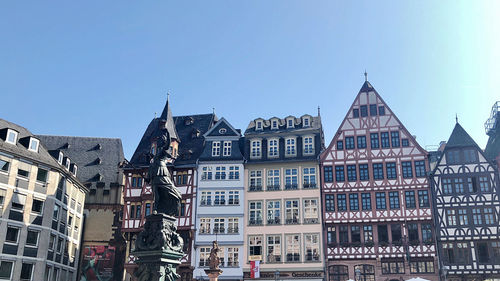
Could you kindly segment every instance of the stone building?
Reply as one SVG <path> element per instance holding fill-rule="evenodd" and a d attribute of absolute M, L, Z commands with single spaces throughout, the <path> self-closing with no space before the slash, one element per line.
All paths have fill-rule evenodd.
<path fill-rule="evenodd" d="M 82 275 L 87 281 L 100 280 L 120 281 L 123 279 L 126 245 L 121 230 L 122 221 L 121 214 L 123 207 L 123 194 L 124 177 L 120 167 L 124 160 L 122 144 L 120 139 L 111 138 L 78 137 L 38 135 L 42 145 L 50 151 L 59 151 L 70 158 L 73 164 L 77 165 L 78 169 L 77 178 L 90 190 L 85 199 L 84 212 L 83 241 L 78 274 L 80 280 Z"/>
<path fill-rule="evenodd" d="M 220 254 L 221 266 L 224 272 L 218 280 L 241 280 L 243 276 L 240 262 L 243 258 L 244 200 L 243 153 L 240 144 L 242 139 L 240 130 L 235 129 L 225 118 L 221 118 L 204 136 L 204 149 L 199 158 L 197 170 L 198 183 L 197 188 L 196 225 L 195 244 L 195 265 L 194 278 L 201 280 L 208 278 L 204 270 L 208 268 L 208 260 L 213 241 L 217 240 L 221 250 Z"/>
<path fill-rule="evenodd" d="M 244 256 L 242 264 L 245 280 L 251 279 L 249 261 L 260 261 L 260 280 L 302 280 L 306 278 L 310 280 L 322 280 L 324 265 L 322 242 L 322 230 L 320 209 L 319 168 L 318 156 L 324 147 L 324 141 L 321 120 L 318 111 L 318 116 L 304 115 L 300 117 L 288 116 L 284 118 L 273 117 L 267 120 L 260 118 L 251 121 L 245 132 L 245 175 Z"/>
<path fill-rule="evenodd" d="M 89 191 L 77 178 L 79 166 L 61 151 L 48 151 L 42 144 L 39 138 L 26 129 L 13 123 L 0 119 L 0 206 L 2 219 L 0 221 L 0 280 L 76 280 L 76 272 L 79 261 L 85 194 Z"/>
<path fill-rule="evenodd" d="M 328 280 L 332 281 L 353 279 L 366 281 L 379 280 L 405 280 L 418 276 L 431 280 L 438 280 L 435 243 L 434 239 L 430 188 L 427 176 L 429 168 L 427 153 L 404 126 L 369 82 L 365 81 L 330 144 L 321 156 L 322 176 L 322 202 L 325 237 L 324 244 Z"/>

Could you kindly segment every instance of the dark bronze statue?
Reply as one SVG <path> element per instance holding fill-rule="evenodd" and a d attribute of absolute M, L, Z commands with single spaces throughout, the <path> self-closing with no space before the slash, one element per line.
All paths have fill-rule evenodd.
<path fill-rule="evenodd" d="M 164 130 L 164 134 L 158 144 L 157 152 L 149 168 L 147 178 L 146 176 L 146 181 L 151 184 L 154 196 L 154 213 L 162 213 L 171 216 L 177 216 L 180 205 L 181 198 L 181 194 L 174 184 L 172 180 L 167 166 L 168 160 L 172 158 L 171 152 L 172 150 L 170 146 L 171 142 L 170 136 L 167 130 Z"/>
<path fill-rule="evenodd" d="M 210 253 L 208 261 L 210 271 L 211 270 L 215 270 L 219 269 L 220 261 L 220 257 L 219 259 L 218 252 L 221 250 L 219 249 L 217 241 L 213 241 L 213 245 Z"/>

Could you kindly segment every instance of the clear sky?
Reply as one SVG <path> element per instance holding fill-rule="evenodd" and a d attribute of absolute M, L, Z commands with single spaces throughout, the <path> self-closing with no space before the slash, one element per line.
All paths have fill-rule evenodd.
<path fill-rule="evenodd" d="M 494 102 L 500 99 L 498 88 L 500 73 L 500 1 L 206 1 L 0 1 L 0 117 L 19 124 L 38 134 L 113 137 L 122 138 L 126 157 L 130 159 L 146 127 L 156 112 L 160 114 L 169 91 L 174 115 L 210 113 L 215 106 L 218 117 L 224 117 L 236 127 L 244 130 L 252 119 L 260 117 L 315 114 L 320 105 L 327 145 L 335 133 L 364 80 L 363 73 L 367 69 L 369 80 L 399 118 L 422 146 L 435 145 L 449 137 L 457 115 L 461 123 L 483 149 L 487 141 L 484 125 Z"/>

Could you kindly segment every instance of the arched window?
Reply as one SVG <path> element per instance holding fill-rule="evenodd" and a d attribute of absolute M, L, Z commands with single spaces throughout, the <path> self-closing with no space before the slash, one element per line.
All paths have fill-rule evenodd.
<path fill-rule="evenodd" d="M 347 281 L 348 279 L 348 268 L 347 266 L 339 265 L 331 265 L 333 266 L 329 266 L 328 270 L 329 276 L 329 281 Z"/>
<path fill-rule="evenodd" d="M 360 274 L 359 278 L 355 280 L 364 281 L 375 281 L 375 268 L 373 265 L 369 265 L 365 264 L 363 265 L 357 265 L 354 267 L 355 273 L 356 275 L 358 271 Z"/>

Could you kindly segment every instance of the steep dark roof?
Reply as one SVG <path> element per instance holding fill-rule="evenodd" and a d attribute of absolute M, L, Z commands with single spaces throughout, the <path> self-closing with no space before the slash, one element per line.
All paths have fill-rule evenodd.
<path fill-rule="evenodd" d="M 172 114 L 169 103 L 169 99 L 167 97 L 167 101 L 163 111 L 160 117 L 160 118 L 164 123 L 165 121 L 166 128 L 169 133 L 170 137 L 179 140 L 179 139 L 173 119 Z"/>
<path fill-rule="evenodd" d="M 180 140 L 178 152 L 178 156 L 174 163 L 175 166 L 182 165 L 188 165 L 195 164 L 197 159 L 203 150 L 203 134 L 205 134 L 217 120 L 216 114 L 198 114 L 200 115 L 177 116 L 173 118 L 177 134 Z M 129 163 L 131 167 L 143 167 L 149 165 L 151 143 L 152 139 L 158 137 L 161 133 L 159 126 L 160 118 L 152 119 L 146 130 Z"/>
<path fill-rule="evenodd" d="M 372 85 L 367 81 L 365 81 L 361 88 L 359 92 L 364 92 L 373 91 L 374 89 Z"/>
<path fill-rule="evenodd" d="M 262 130 L 255 130 L 256 125 L 255 120 L 260 119 L 260 118 L 251 121 L 245 131 L 245 136 L 250 135 L 266 135 L 270 133 L 272 134 L 293 132 L 297 133 L 310 131 L 319 129 L 322 130 L 321 116 L 316 116 L 306 115 L 311 117 L 311 124 L 307 127 L 303 127 L 301 117 L 289 116 L 279 120 L 280 121 L 278 129 L 271 129 L 270 122 L 274 117 L 268 120 L 261 119 L 264 121 L 264 126 Z M 284 120 L 289 117 L 293 117 L 295 121 L 295 124 L 294 128 L 287 128 L 286 124 Z"/>
<path fill-rule="evenodd" d="M 103 182 L 107 188 L 112 184 L 122 184 L 119 178 L 119 166 L 124 160 L 122 144 L 121 140 L 117 138 L 72 137 L 68 136 L 37 135 L 37 137 L 48 150 L 60 150 L 65 156 L 69 156 L 72 162 L 78 166 L 77 177 L 83 183 L 97 184 L 97 182 Z M 98 175 L 102 176 L 100 180 Z"/>
<path fill-rule="evenodd" d="M 478 147 L 476 143 L 458 122 L 457 122 L 449 139 L 446 145 L 446 148 L 450 148 L 467 147 L 473 146 Z"/>
<path fill-rule="evenodd" d="M 243 143 L 240 130 L 234 128 L 225 118 L 221 118 L 212 128 L 205 133 L 204 149 L 203 150 L 199 157 L 199 161 L 216 161 L 239 160 L 243 160 L 243 149 L 242 145 Z M 213 141 L 231 141 L 231 154 L 228 156 L 223 156 L 223 144 L 220 145 L 221 152 L 219 156 L 212 156 L 212 145 Z M 225 132 L 220 131 L 222 128 Z"/>

